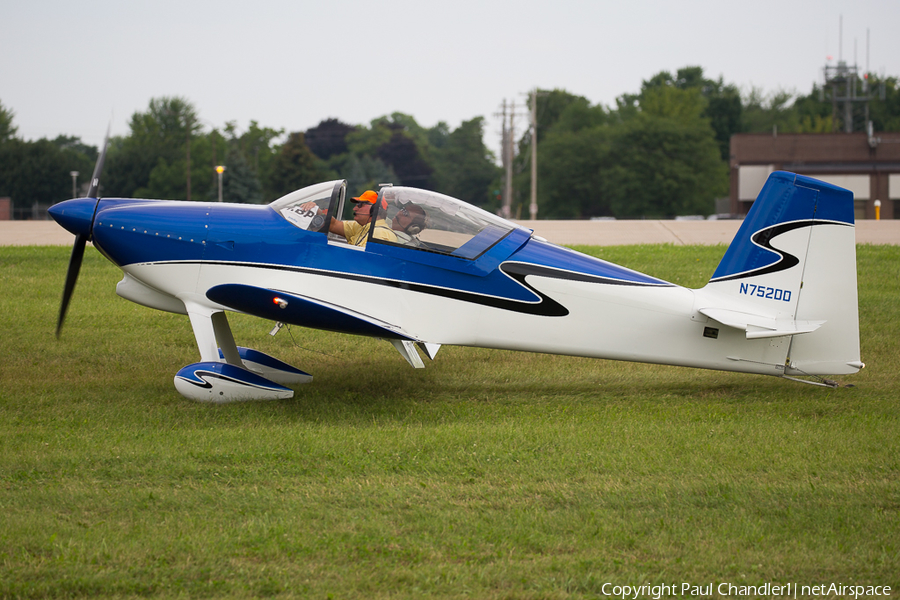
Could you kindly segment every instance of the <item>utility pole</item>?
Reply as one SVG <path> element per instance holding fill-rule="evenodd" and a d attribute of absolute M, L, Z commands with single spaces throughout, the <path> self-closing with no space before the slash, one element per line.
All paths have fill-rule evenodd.
<path fill-rule="evenodd" d="M 186 150 L 186 200 L 191 202 L 191 158 L 190 154 L 191 138 L 191 130 L 192 124 L 190 115 L 187 115 L 186 122 L 187 129 Z"/>
<path fill-rule="evenodd" d="M 536 220 L 538 211 L 537 198 L 537 98 L 540 96 L 547 96 L 549 92 L 539 92 L 537 87 L 530 93 L 531 99 L 530 115 L 531 121 L 531 191 L 530 216 L 531 220 Z"/>
<path fill-rule="evenodd" d="M 515 154 L 515 128 L 516 106 L 514 99 L 508 103 L 504 98 L 501 113 L 494 115 L 502 117 L 502 143 L 501 160 L 505 175 L 505 182 L 501 215 L 505 218 L 513 218 L 511 209 L 513 194 L 513 170 Z M 528 94 L 531 96 L 531 106 L 528 113 L 531 121 L 531 136 L 532 140 L 531 159 L 531 192 L 530 213 L 532 221 L 536 219 L 537 211 L 537 144 L 537 110 L 536 105 L 538 96 L 546 95 L 546 92 L 540 94 L 536 88 Z"/>
<path fill-rule="evenodd" d="M 515 101 L 510 102 L 509 125 L 507 131 L 507 154 L 506 177 L 506 197 L 504 201 L 505 210 L 507 218 L 511 217 L 511 206 L 513 195 L 513 166 L 515 154 Z"/>
<path fill-rule="evenodd" d="M 505 175 L 504 189 L 502 199 L 501 216 L 507 219 L 511 217 L 511 205 L 513 193 L 513 166 L 515 138 L 514 133 L 515 101 L 511 102 L 508 108 L 506 99 L 504 99 L 502 105 L 502 111 L 499 115 L 502 119 L 501 160 Z"/>
<path fill-rule="evenodd" d="M 538 211 L 537 198 L 537 107 L 537 100 L 538 92 L 536 87 L 531 94 L 531 164 L 531 187 L 530 210 L 530 216 L 531 220 L 536 220 Z"/>

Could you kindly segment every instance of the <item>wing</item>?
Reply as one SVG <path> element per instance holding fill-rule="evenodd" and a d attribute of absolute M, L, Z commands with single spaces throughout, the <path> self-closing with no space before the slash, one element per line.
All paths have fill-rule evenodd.
<path fill-rule="evenodd" d="M 388 323 L 340 306 L 307 298 L 283 291 L 241 284 L 222 284 L 209 289 L 206 294 L 209 299 L 232 310 L 245 313 L 266 319 L 300 326 L 387 339 L 416 342 L 421 341 L 406 334 L 397 327 Z"/>

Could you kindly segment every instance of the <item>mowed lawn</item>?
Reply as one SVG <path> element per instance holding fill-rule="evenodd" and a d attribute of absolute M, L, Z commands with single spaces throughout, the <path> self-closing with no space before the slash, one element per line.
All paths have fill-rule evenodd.
<path fill-rule="evenodd" d="M 69 250 L 49 247 L 0 248 L 0 598 L 24 597 L 575 598 L 606 597 L 610 584 L 851 584 L 900 585 L 900 247 L 858 247 L 862 358 L 868 368 L 831 390 L 774 378 L 523 353 L 447 347 L 423 370 L 412 370 L 387 342 L 294 328 L 270 337 L 271 322 L 231 314 L 236 339 L 304 369 L 316 376 L 289 401 L 209 406 L 186 401 L 172 387 L 174 373 L 199 358 L 187 318 L 139 307 L 114 295 L 121 272 L 89 247 L 61 340 L 53 335 Z M 703 286 L 726 247 L 634 246 L 578 249 L 683 285 Z"/>

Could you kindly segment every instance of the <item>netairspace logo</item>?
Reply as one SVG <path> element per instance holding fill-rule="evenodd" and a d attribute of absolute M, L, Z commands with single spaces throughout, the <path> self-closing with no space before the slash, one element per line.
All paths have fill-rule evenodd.
<path fill-rule="evenodd" d="M 712 583 L 698 585 L 690 583 L 670 584 L 619 585 L 611 583 L 604 583 L 601 589 L 602 595 L 625 600 L 636 600 L 640 598 L 650 598 L 658 600 L 664 597 L 680 596 L 685 597 L 708 597 L 714 595 L 728 597 L 773 597 L 800 598 L 825 596 L 830 597 L 862 598 L 871 597 L 890 596 L 892 587 L 888 586 L 855 585 L 846 585 L 842 583 L 829 583 L 813 585 L 803 585 L 795 583 L 767 583 L 759 585 L 739 585 L 726 582 L 716 584 Z"/>

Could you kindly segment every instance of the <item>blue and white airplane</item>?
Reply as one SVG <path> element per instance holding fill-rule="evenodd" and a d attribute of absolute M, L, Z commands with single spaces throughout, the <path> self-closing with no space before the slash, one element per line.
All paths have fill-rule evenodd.
<path fill-rule="evenodd" d="M 706 287 L 691 290 L 548 242 L 527 229 L 446 195 L 408 187 L 383 186 L 371 208 L 386 225 L 419 214 L 419 230 L 380 238 L 372 227 L 366 245 L 356 247 L 329 230 L 330 215 L 343 215 L 347 181 L 329 181 L 298 190 L 266 205 L 97 198 L 99 163 L 88 196 L 59 203 L 49 210 L 54 219 L 76 237 L 61 307 L 57 335 L 63 323 L 87 240 L 125 273 L 116 293 L 141 305 L 188 316 L 199 348 L 200 362 L 183 367 L 174 378 L 177 391 L 195 401 L 216 402 L 293 397 L 291 386 L 311 380 L 311 375 L 263 353 L 236 345 L 227 320 L 226 311 L 240 312 L 281 323 L 387 339 L 414 368 L 425 366 L 420 353 L 433 360 L 441 345 L 450 344 L 674 365 L 786 377 L 854 374 L 865 365 L 860 361 L 853 196 L 849 191 L 801 175 L 773 172 Z"/>

